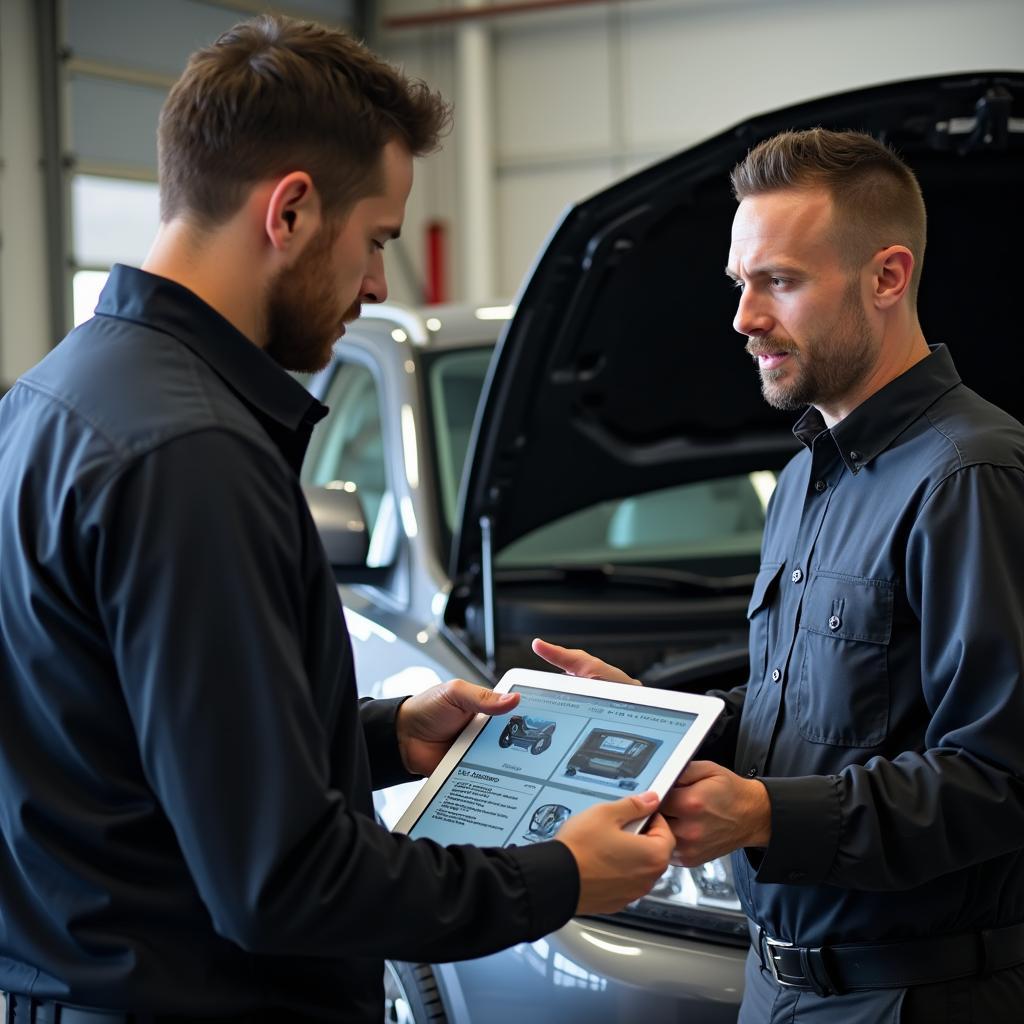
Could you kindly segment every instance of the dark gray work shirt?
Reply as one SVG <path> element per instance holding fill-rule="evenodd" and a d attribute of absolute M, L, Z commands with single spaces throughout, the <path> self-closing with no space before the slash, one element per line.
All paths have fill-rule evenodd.
<path fill-rule="evenodd" d="M 390 835 L 374 823 L 370 788 L 406 779 L 393 733 L 397 702 L 357 702 L 349 643 L 332 575 L 296 476 L 312 426 L 326 411 L 264 353 L 188 290 L 142 271 L 115 267 L 92 320 L 74 331 L 0 401 L 0 988 L 88 1006 L 209 1015 L 262 1007 L 335 1021 L 380 1021 L 382 958 L 447 960 L 481 954 L 556 929 L 574 912 L 578 882 L 573 856 L 557 842 L 507 852 L 441 847 Z"/>
<path fill-rule="evenodd" d="M 962 385 L 947 350 L 940 346 L 829 430 L 813 408 L 800 419 L 794 431 L 805 446 L 782 473 L 770 506 L 759 571 L 749 608 L 751 674 L 747 686 L 727 695 L 732 720 L 711 755 L 733 761 L 737 773 L 762 778 L 772 799 L 772 838 L 766 851 L 744 850 L 733 857 L 738 892 L 747 913 L 776 938 L 811 945 L 965 932 L 1024 920 L 1024 426 Z"/>

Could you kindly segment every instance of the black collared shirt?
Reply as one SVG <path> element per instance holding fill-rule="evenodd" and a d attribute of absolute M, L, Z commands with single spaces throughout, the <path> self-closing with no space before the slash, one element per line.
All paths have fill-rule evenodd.
<path fill-rule="evenodd" d="M 116 267 L 93 319 L 73 332 L 3 398 L 0 411 L 0 988 L 88 1006 L 198 1015 L 228 1014 L 260 1006 L 335 1021 L 380 1021 L 382 957 L 444 960 L 482 954 L 560 927 L 576 907 L 577 877 L 572 855 L 559 842 L 503 852 L 440 847 L 388 834 L 374 823 L 370 788 L 405 779 L 394 735 L 395 702 L 357 703 L 349 644 L 332 575 L 296 476 L 312 426 L 326 411 L 266 355 L 187 289 L 141 271 Z"/>
<path fill-rule="evenodd" d="M 772 802 L 772 838 L 767 850 L 734 854 L 738 891 L 747 913 L 776 938 L 808 945 L 963 932 L 1024 919 L 1024 427 L 962 384 L 946 349 L 940 346 L 829 430 L 814 408 L 803 416 L 793 431 L 806 447 L 784 469 L 770 506 L 759 571 L 749 608 L 751 672 L 747 686 L 728 695 L 733 725 L 714 753 L 727 758 L 731 738 L 737 772 L 764 780 Z"/>

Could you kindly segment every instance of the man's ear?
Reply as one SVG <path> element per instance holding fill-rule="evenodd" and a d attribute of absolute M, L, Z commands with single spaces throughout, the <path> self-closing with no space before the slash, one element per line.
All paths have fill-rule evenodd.
<path fill-rule="evenodd" d="M 293 171 L 282 177 L 274 184 L 266 205 L 264 229 L 271 247 L 288 262 L 297 257 L 320 228 L 322 215 L 320 200 L 310 175 L 303 171 Z"/>
<path fill-rule="evenodd" d="M 890 309 L 902 300 L 909 290 L 914 267 L 914 256 L 908 248 L 901 245 L 892 245 L 878 252 L 873 259 L 873 301 L 876 308 L 883 311 Z"/>

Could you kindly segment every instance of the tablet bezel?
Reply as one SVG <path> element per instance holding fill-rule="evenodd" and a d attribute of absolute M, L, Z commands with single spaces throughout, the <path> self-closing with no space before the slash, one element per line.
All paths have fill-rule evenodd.
<path fill-rule="evenodd" d="M 505 673 L 492 690 L 496 693 L 506 693 L 516 686 L 525 686 L 552 692 L 626 702 L 640 708 L 667 709 L 696 715 L 695 720 L 675 748 L 649 787 L 663 799 L 695 753 L 725 706 L 720 698 L 527 669 L 512 669 Z M 409 833 L 492 716 L 479 712 L 464 729 L 437 767 L 427 779 L 392 830 L 401 833 Z M 639 832 L 648 820 L 644 817 L 625 826 L 628 831 Z"/>

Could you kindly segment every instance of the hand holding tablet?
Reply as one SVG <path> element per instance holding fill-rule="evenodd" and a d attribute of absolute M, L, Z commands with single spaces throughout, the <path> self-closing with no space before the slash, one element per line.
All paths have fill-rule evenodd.
<path fill-rule="evenodd" d="M 605 805 L 579 827 L 638 833 L 658 804 L 645 807 L 619 798 L 652 790 L 662 799 L 694 753 L 724 705 L 714 698 L 526 670 L 512 670 L 495 686 L 495 693 L 517 693 L 521 700 L 512 713 L 499 717 L 476 716 L 460 735 L 396 826 L 396 831 L 446 844 L 468 843 L 481 846 L 523 845 L 552 839 L 573 816 L 595 805 Z M 667 859 L 672 840 L 661 820 L 650 838 Z M 578 862 L 588 857 L 583 843 L 573 844 L 573 827 L 564 835 Z M 662 844 L 657 834 L 664 828 L 667 839 Z M 618 869 L 610 862 L 609 874 Z"/>
<path fill-rule="evenodd" d="M 559 830 L 556 839 L 568 847 L 577 862 L 580 882 L 580 891 L 576 912 L 586 914 L 613 913 L 646 894 L 666 870 L 676 841 L 665 819 L 656 811 L 659 800 L 657 793 L 649 791 L 638 795 L 596 804 L 579 812 Z M 647 825 L 643 833 L 635 834 L 629 827 L 646 819 Z"/>

